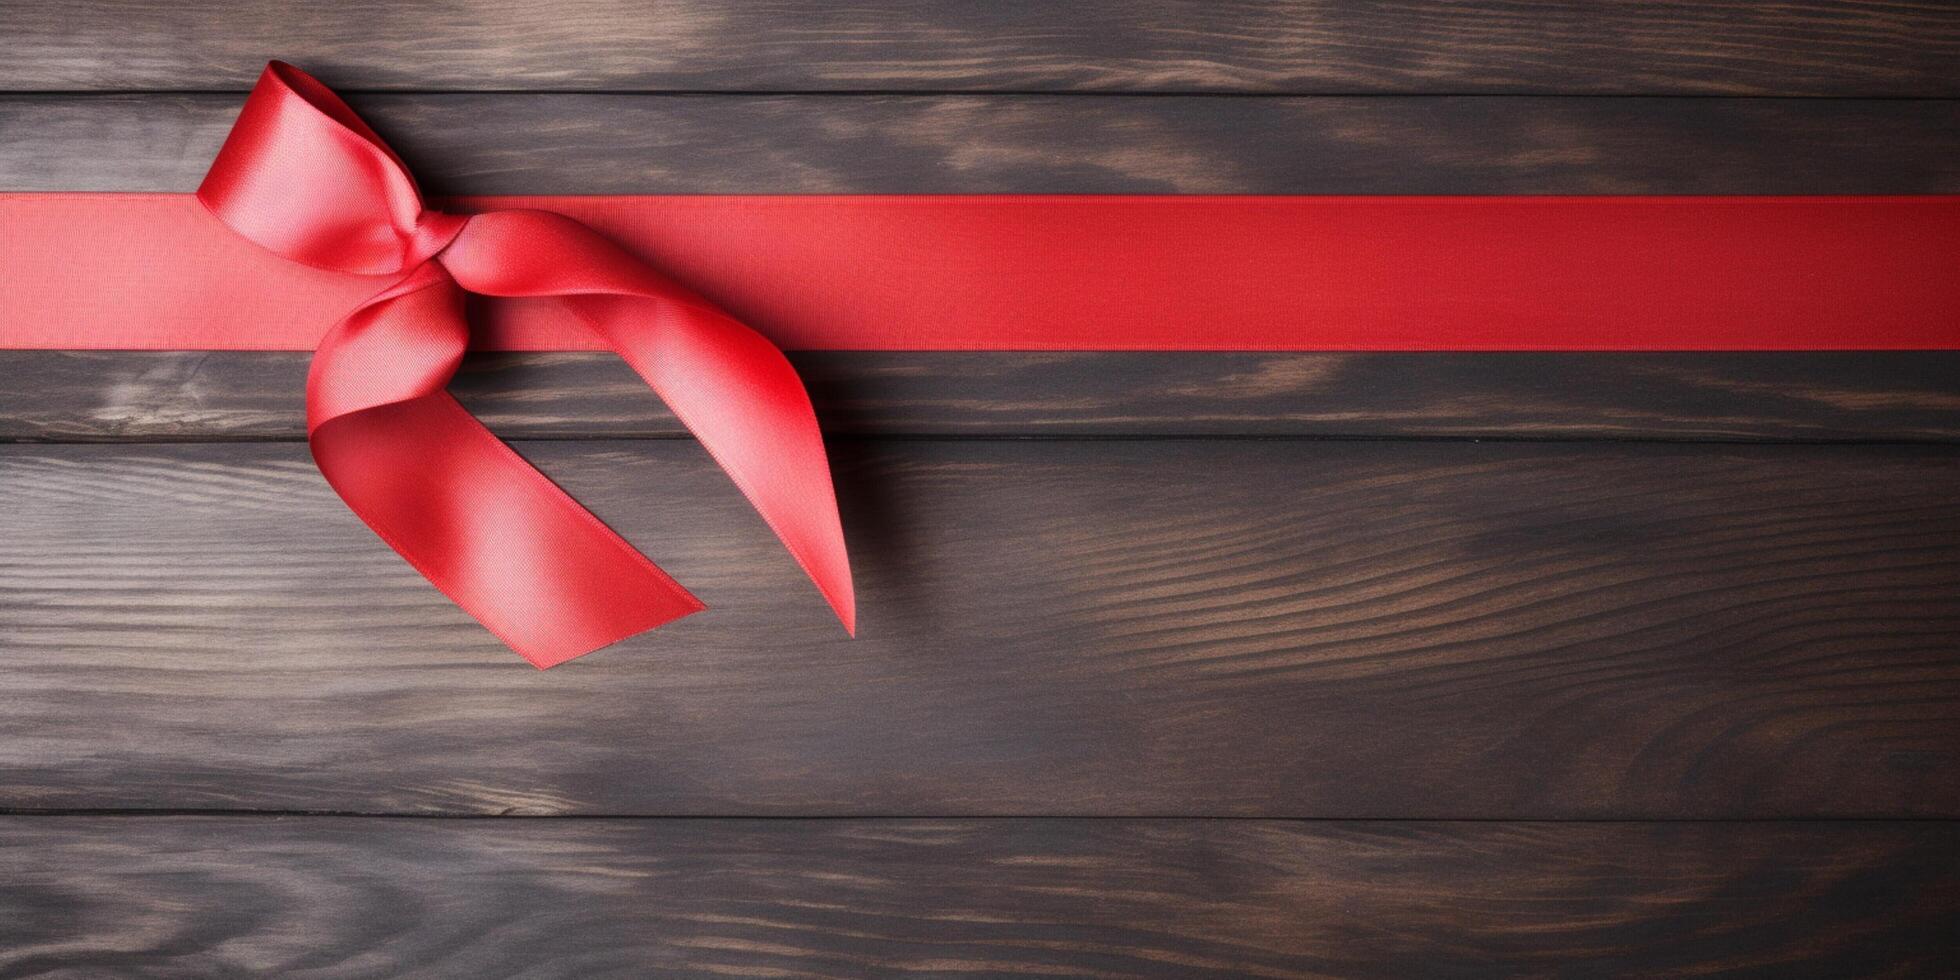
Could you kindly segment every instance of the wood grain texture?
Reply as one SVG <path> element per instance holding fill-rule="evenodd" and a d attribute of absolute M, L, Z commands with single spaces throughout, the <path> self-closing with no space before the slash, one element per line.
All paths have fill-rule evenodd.
<path fill-rule="evenodd" d="M 533 94 L 366 95 L 353 103 L 403 154 L 428 189 L 451 193 L 1058 193 L 1595 194 L 1948 193 L 1960 191 L 1960 101 L 1495 97 L 1327 98 L 593 95 Z M 193 191 L 238 112 L 239 95 L 0 96 L 0 190 Z"/>
<path fill-rule="evenodd" d="M 543 675 L 530 670 L 408 570 L 332 498 L 296 440 L 303 355 L 0 353 L 0 440 L 240 440 L 229 444 L 0 445 L 0 812 L 0 947 L 0 976 L 696 976 L 1939 976 L 1960 952 L 1960 446 L 1960 355 L 811 355 L 798 358 L 833 433 L 1103 439 L 836 439 L 839 484 L 865 606 L 864 639 L 850 642 L 698 447 L 678 436 L 671 417 L 613 360 L 577 354 L 478 358 L 457 390 L 528 455 L 710 601 L 712 611 Z M 1147 0 L 1080 4 L 661 0 L 288 4 L 267 0 L 0 0 L 0 186 L 0 190 L 191 190 L 266 55 L 296 60 L 349 91 L 436 193 L 1948 193 L 1960 191 L 1960 5 L 1944 2 Z M 1650 440 L 1890 440 L 1924 445 L 1671 445 Z M 424 819 L 279 815 L 290 810 L 586 819 Z M 1648 442 L 1346 442 L 1346 436 Z M 216 817 L 95 811 L 246 810 Z"/>
<path fill-rule="evenodd" d="M 525 454 L 707 600 L 712 610 L 540 675 L 417 578 L 332 497 L 298 444 L 6 447 L 0 454 L 0 806 L 234 808 L 470 813 L 1505 817 L 1950 817 L 1960 813 L 1960 457 L 1953 447 L 1749 447 L 1284 441 L 839 441 L 833 453 L 861 597 L 861 638 L 846 640 L 816 595 L 693 443 L 664 441 L 522 443 Z"/>
<path fill-rule="evenodd" d="M 1587 353 L 1465 353 L 805 352 L 792 355 L 828 431 L 848 434 L 1034 436 L 1269 435 L 1765 441 L 1960 441 L 1960 352 Z M 307 353 L 12 351 L 0 353 L 0 439 L 49 441 L 290 440 L 304 438 L 303 397 Z M 686 432 L 636 376 L 611 354 L 475 354 L 451 388 L 497 432 L 511 438 L 676 437 Z"/>
<path fill-rule="evenodd" d="M 1960 951 L 1960 830 L 1953 824 L 1395 824 L 1151 821 L 504 821 L 97 817 L 0 819 L 0 974 L 351 977 L 813 976 L 1274 977 L 1664 976 L 1717 974 L 1831 978 L 1939 976 Z"/>
<path fill-rule="evenodd" d="M 1960 95 L 1960 12 L 1938 0 L 1838 0 L 1798 3 L 1708 0 L 1691 4 L 1605 0 L 1373 3 L 1339 0 L 1103 0 L 1059 6 L 1034 0 L 979 3 L 873 0 L 842 4 L 808 0 L 731 4 L 700 0 L 576 0 L 407 4 L 360 0 L 298 8 L 271 0 L 78 0 L 61 4 L 5 0 L 0 15 L 9 32 L 0 86 L 12 89 L 191 89 L 248 87 L 267 56 L 296 61 L 335 83 L 362 88 L 724 90 L 1030 90 L 1309 93 L 1510 93 L 1846 95 Z"/>

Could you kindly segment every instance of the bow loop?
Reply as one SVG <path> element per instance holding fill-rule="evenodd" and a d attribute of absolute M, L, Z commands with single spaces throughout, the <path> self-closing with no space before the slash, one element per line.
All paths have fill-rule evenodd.
<path fill-rule="evenodd" d="M 530 209 L 504 209 L 473 215 L 468 232 L 442 260 L 463 287 L 476 294 L 504 297 L 640 292 L 655 289 L 664 296 L 692 295 L 583 223 L 556 213 Z M 707 307 L 705 300 L 693 300 Z"/>
<path fill-rule="evenodd" d="M 289 64 L 269 62 L 197 193 L 198 199 L 221 221 L 245 238 L 285 258 L 314 267 L 355 274 L 396 274 L 414 267 L 441 249 L 429 247 L 440 229 L 454 237 L 455 222 L 439 220 L 424 228 L 424 207 L 415 182 L 392 149 L 329 88 Z"/>
<path fill-rule="evenodd" d="M 855 629 L 854 593 L 824 447 L 807 394 L 788 360 L 763 337 L 575 220 L 543 211 L 497 211 L 468 217 L 425 208 L 412 178 L 393 151 L 331 91 L 296 68 L 275 61 L 267 67 L 197 196 L 215 216 L 247 239 L 296 262 L 348 273 L 402 275 L 343 319 L 321 340 L 308 377 L 308 441 L 323 475 L 355 512 L 422 574 L 527 659 L 544 668 L 704 607 L 693 596 L 490 433 L 445 391 L 468 345 L 464 290 L 495 296 L 551 298 L 631 365 L 689 427 L 805 570 L 849 630 Z"/>

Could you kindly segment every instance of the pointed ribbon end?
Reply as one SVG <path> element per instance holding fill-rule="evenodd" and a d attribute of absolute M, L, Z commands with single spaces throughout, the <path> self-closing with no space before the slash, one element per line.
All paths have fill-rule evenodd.
<path fill-rule="evenodd" d="M 857 635 L 857 624 L 854 585 L 847 579 L 839 589 L 822 588 L 821 591 L 831 606 L 848 635 L 855 639 Z"/>

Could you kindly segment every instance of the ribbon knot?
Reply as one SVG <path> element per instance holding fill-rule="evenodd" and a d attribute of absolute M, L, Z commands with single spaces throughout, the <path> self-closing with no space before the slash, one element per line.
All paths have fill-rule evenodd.
<path fill-rule="evenodd" d="M 464 216 L 426 208 L 409 170 L 383 140 L 326 86 L 290 65 L 273 61 L 260 78 L 197 195 L 213 215 L 240 235 L 292 261 L 347 274 L 397 277 L 330 329 L 315 352 L 307 387 L 308 441 L 321 472 L 353 511 L 430 581 L 533 664 L 545 668 L 703 608 L 698 600 L 489 432 L 445 391 L 469 343 L 463 294 L 551 299 L 615 351 L 659 394 L 739 488 L 823 594 L 847 629 L 855 631 L 853 588 L 821 436 L 803 385 L 780 351 L 754 331 L 571 218 L 543 211 L 506 210 Z"/>
<path fill-rule="evenodd" d="M 404 263 L 410 267 L 434 260 L 451 245 L 470 220 L 470 216 L 449 213 L 434 209 L 425 209 L 418 216 L 403 249 Z"/>

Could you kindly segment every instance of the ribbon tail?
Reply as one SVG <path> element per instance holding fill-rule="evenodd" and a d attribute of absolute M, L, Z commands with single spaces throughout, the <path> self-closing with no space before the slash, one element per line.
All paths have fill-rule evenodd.
<path fill-rule="evenodd" d="M 468 343 L 460 289 L 441 269 L 429 264 L 351 314 L 326 337 L 316 354 L 308 382 L 309 441 L 319 469 L 351 509 L 422 575 L 527 660 L 543 669 L 704 608 L 699 601 L 490 432 L 444 390 Z"/>
<path fill-rule="evenodd" d="M 789 360 L 765 338 L 570 218 L 538 211 L 500 211 L 475 215 L 443 257 L 444 264 L 469 291 L 494 296 L 557 296 L 641 376 L 709 452 L 817 586 L 849 633 L 856 633 L 854 588 L 823 439 L 809 397 Z"/>
<path fill-rule="evenodd" d="M 813 407 L 798 375 L 783 354 L 763 337 L 723 313 L 654 299 L 624 304 L 591 297 L 574 297 L 567 301 L 601 323 L 618 353 L 655 391 L 723 469 L 818 588 L 849 634 L 855 635 L 855 596 L 827 455 Z M 623 328 L 621 306 L 639 308 L 629 322 L 655 324 L 653 330 Z"/>

